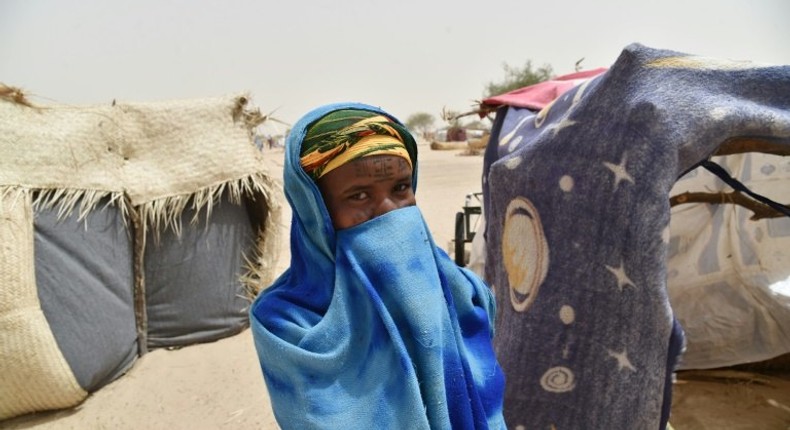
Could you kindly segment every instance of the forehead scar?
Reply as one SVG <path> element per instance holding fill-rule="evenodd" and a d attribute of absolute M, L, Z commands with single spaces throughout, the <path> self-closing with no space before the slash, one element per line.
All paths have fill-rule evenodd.
<path fill-rule="evenodd" d="M 355 172 L 358 177 L 364 177 L 365 176 L 380 179 L 391 178 L 395 173 L 395 160 L 388 158 L 381 158 L 378 157 L 369 159 L 363 158 L 354 163 L 355 165 Z"/>

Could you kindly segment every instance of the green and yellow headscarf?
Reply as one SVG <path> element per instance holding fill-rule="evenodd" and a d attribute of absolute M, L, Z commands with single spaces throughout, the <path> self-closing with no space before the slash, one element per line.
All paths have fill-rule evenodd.
<path fill-rule="evenodd" d="M 416 153 L 416 143 L 407 129 L 384 115 L 364 110 L 354 109 L 345 109 L 331 112 L 318 120 L 307 128 L 300 152 L 300 163 L 306 173 L 316 180 L 338 167 L 362 157 L 376 155 L 391 155 L 404 157 L 413 169 Z"/>

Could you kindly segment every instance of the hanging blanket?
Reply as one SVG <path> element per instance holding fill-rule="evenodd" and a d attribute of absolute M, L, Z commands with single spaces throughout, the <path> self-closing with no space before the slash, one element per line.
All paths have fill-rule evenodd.
<path fill-rule="evenodd" d="M 487 222 L 486 277 L 494 286 L 498 310 L 496 352 L 508 380 L 505 397 L 505 417 L 509 428 L 548 429 L 657 429 L 665 426 L 670 405 L 671 376 L 684 338 L 674 318 L 667 294 L 667 260 L 670 231 L 669 192 L 678 177 L 712 153 L 728 138 L 743 136 L 767 137 L 784 144 L 790 143 L 790 69 L 699 57 L 635 45 L 628 46 L 610 70 L 572 89 L 537 113 L 524 109 L 501 109 L 487 149 L 484 186 Z"/>

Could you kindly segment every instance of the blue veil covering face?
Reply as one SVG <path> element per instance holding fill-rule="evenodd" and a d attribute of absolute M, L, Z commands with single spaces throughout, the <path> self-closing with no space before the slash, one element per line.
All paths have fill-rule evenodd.
<path fill-rule="evenodd" d="M 348 103 L 323 106 L 309 113 L 295 125 L 287 140 L 284 173 L 285 194 L 293 211 L 291 231 L 291 267 L 255 300 L 250 312 L 252 333 L 277 422 L 283 429 L 330 428 L 476 429 L 505 428 L 502 412 L 504 378 L 491 346 L 495 308 L 491 290 L 472 273 L 455 265 L 443 251 L 436 247 L 419 210 L 414 206 L 395 210 L 354 227 L 335 232 L 316 183 L 305 173 L 300 164 L 300 146 L 308 126 L 326 114 L 339 109 L 363 109 L 389 116 L 373 106 Z M 417 166 L 414 159 L 413 184 L 416 188 Z"/>

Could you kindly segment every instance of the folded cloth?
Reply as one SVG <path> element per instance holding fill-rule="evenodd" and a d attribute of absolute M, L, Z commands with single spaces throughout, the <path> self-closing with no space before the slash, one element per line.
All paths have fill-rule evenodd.
<path fill-rule="evenodd" d="M 418 208 L 413 206 L 396 210 L 353 227 L 335 232 L 317 187 L 300 166 L 299 149 L 307 125 L 334 109 L 351 107 L 381 112 L 372 106 L 342 104 L 320 108 L 304 117 L 293 129 L 286 149 L 285 192 L 294 212 L 291 233 L 291 267 L 256 299 L 251 309 L 251 328 L 276 419 L 282 428 L 339 428 L 478 429 L 505 428 L 501 410 L 504 379 L 491 346 L 495 308 L 491 290 L 471 272 L 457 267 L 434 242 Z"/>

